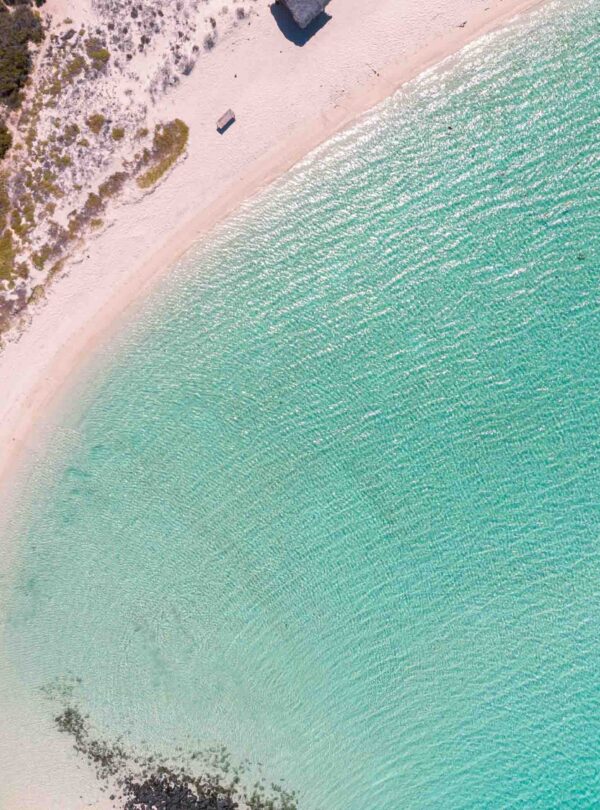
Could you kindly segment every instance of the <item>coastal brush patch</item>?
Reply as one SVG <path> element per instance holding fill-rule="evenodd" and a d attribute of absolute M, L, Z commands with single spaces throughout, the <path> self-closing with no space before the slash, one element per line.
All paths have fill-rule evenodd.
<path fill-rule="evenodd" d="M 9 281 L 13 275 L 14 267 L 14 251 L 12 233 L 7 227 L 0 237 L 0 281 Z"/>
<path fill-rule="evenodd" d="M 104 125 L 105 121 L 105 117 L 100 113 L 96 113 L 89 116 L 86 122 L 89 128 L 94 134 L 98 135 Z"/>
<path fill-rule="evenodd" d="M 63 131 L 62 140 L 65 146 L 70 146 L 76 139 L 80 133 L 80 127 L 75 123 L 67 124 L 67 125 Z"/>
<path fill-rule="evenodd" d="M 94 0 L 94 23 L 53 14 L 43 19 L 35 10 L 44 0 L 0 0 L 0 122 L 6 120 L 6 127 L 0 127 L 0 166 L 4 171 L 11 206 L 0 227 L 3 279 L 0 283 L 0 321 L 16 313 L 29 302 L 33 286 L 47 284 L 55 266 L 81 247 L 87 235 L 105 225 L 108 206 L 122 194 L 122 185 L 136 179 L 130 197 L 158 183 L 185 153 L 188 140 L 188 127 L 179 119 L 156 127 L 148 113 L 172 87 L 191 71 L 203 49 L 202 42 L 208 33 L 207 49 L 214 47 L 225 28 L 239 24 L 231 4 L 212 17 L 197 13 L 204 0 L 152 0 L 123 4 L 122 0 Z M 131 72 L 126 64 L 144 51 L 152 54 L 161 70 L 138 73 L 138 90 L 125 98 L 114 92 L 114 82 Z M 117 158 L 125 172 L 110 175 Z M 249 17 L 249 1 L 237 0 Z M 34 48 L 44 38 L 48 47 Z M 125 155 L 125 144 L 131 144 L 131 154 Z M 10 122 L 3 108 L 10 110 Z"/>
<path fill-rule="evenodd" d="M 105 212 L 108 201 L 120 192 L 128 178 L 127 174 L 123 172 L 116 172 L 108 177 L 99 187 L 97 192 L 90 192 L 82 209 L 78 212 L 71 212 L 68 228 L 68 238 L 72 240 L 81 236 L 88 227 L 96 229 L 103 225 L 102 216 Z"/>
<path fill-rule="evenodd" d="M 102 200 L 106 200 L 115 196 L 121 191 L 129 176 L 124 172 L 116 172 L 108 177 L 99 187 L 98 192 L 99 195 Z"/>
<path fill-rule="evenodd" d="M 52 253 L 52 249 L 50 245 L 44 244 L 39 250 L 34 252 L 31 257 L 33 265 L 38 270 L 42 270 Z"/>
<path fill-rule="evenodd" d="M 2 160 L 5 156 L 9 150 L 12 144 L 12 136 L 8 128 L 4 122 L 0 120 L 0 160 Z"/>
<path fill-rule="evenodd" d="M 20 4 L 11 9 L 0 0 L 0 101 L 11 108 L 19 106 L 20 100 L 20 92 L 29 77 L 32 65 L 32 59 L 29 47 L 30 43 L 39 44 L 43 38 L 43 30 L 39 15 L 26 5 Z"/>
<path fill-rule="evenodd" d="M 86 60 L 81 54 L 77 54 L 66 66 L 63 75 L 64 79 L 68 81 L 72 80 L 85 70 L 86 64 Z"/>
<path fill-rule="evenodd" d="M 10 208 L 10 200 L 6 184 L 6 175 L 0 175 L 0 236 L 7 224 Z"/>
<path fill-rule="evenodd" d="M 95 38 L 90 38 L 85 43 L 86 51 L 88 56 L 92 62 L 93 66 L 97 69 L 99 69 L 108 63 L 110 57 L 110 53 L 99 39 Z"/>
<path fill-rule="evenodd" d="M 150 166 L 137 178 L 138 185 L 144 189 L 150 188 L 172 167 L 185 151 L 189 136 L 189 127 L 180 119 L 176 119 L 170 122 L 156 126 L 151 149 L 145 149 L 141 162 L 142 166 Z"/>

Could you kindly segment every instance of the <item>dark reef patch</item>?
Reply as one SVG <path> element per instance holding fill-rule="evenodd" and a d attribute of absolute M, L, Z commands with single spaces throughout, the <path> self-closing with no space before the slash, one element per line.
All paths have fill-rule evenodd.
<path fill-rule="evenodd" d="M 267 786 L 264 779 L 256 780 L 250 787 L 245 784 L 245 779 L 250 780 L 250 762 L 234 767 L 228 752 L 223 748 L 185 751 L 180 747 L 173 758 L 150 752 L 135 751 L 125 745 L 122 739 L 109 741 L 93 733 L 89 718 L 81 712 L 74 700 L 75 681 L 52 685 L 43 690 L 48 697 L 61 703 L 61 711 L 55 718 L 56 729 L 72 738 L 75 751 L 92 767 L 103 790 L 108 793 L 115 810 L 298 810 L 296 795 L 275 784 Z"/>
<path fill-rule="evenodd" d="M 186 776 L 167 770 L 155 773 L 143 780 L 127 779 L 124 784 L 125 810 L 138 810 L 138 808 L 150 808 L 158 810 L 205 810 L 234 810 L 240 806 L 232 796 L 222 792 L 220 787 L 203 780 L 188 781 Z"/>
<path fill-rule="evenodd" d="M 71 735 L 74 741 L 74 747 L 77 752 L 84 755 L 95 767 L 97 778 L 104 781 L 116 776 L 126 767 L 128 758 L 125 750 L 117 743 L 109 743 L 91 736 L 86 718 L 75 707 L 66 707 L 62 713 L 55 718 L 55 722 L 59 731 Z"/>

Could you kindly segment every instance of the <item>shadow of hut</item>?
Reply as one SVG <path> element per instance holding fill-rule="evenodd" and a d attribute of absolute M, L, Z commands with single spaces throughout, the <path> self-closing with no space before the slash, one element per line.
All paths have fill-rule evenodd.
<path fill-rule="evenodd" d="M 301 28 L 295 21 L 290 11 L 281 3 L 277 1 L 271 4 L 270 9 L 275 21 L 283 35 L 290 41 L 297 46 L 302 47 L 331 20 L 331 16 L 323 11 L 305 28 Z"/>

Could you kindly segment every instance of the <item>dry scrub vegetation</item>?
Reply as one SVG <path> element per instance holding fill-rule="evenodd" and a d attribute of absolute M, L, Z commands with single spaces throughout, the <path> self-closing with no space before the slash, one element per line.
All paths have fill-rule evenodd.
<path fill-rule="evenodd" d="M 53 19 L 37 8 L 44 0 L 0 0 L 0 333 L 10 327 L 31 302 L 41 299 L 49 282 L 64 269 L 66 259 L 81 247 L 87 237 L 109 223 L 115 204 L 132 200 L 154 188 L 185 155 L 189 130 L 184 120 L 162 120 L 159 103 L 167 91 L 182 81 L 230 30 L 251 20 L 253 0 L 238 0 L 230 7 L 217 0 L 92 0 L 81 0 L 82 19 Z"/>
<path fill-rule="evenodd" d="M 156 126 L 151 149 L 146 148 L 140 162 L 140 167 L 150 166 L 138 176 L 137 181 L 140 188 L 146 189 L 155 185 L 158 181 L 174 164 L 185 151 L 187 144 L 189 132 L 188 126 L 180 118 L 166 124 L 160 124 Z"/>

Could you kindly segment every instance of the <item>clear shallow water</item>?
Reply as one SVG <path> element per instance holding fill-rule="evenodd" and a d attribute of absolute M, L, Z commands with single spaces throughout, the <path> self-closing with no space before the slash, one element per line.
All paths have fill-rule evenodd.
<path fill-rule="evenodd" d="M 429 74 L 357 127 L 317 152 L 193 253 L 109 351 L 103 373 L 81 393 L 82 400 L 54 435 L 46 458 L 33 475 L 19 530 L 22 555 L 4 636 L 10 659 L 32 690 L 68 673 L 82 678 L 81 698 L 98 727 L 168 749 L 191 740 L 225 744 L 235 755 L 262 762 L 266 774 L 299 791 L 303 810 L 339 809 L 593 806 L 600 790 L 600 432 L 599 171 L 600 3 L 588 1 L 555 3 L 528 23 L 469 48 L 444 74 Z"/>

